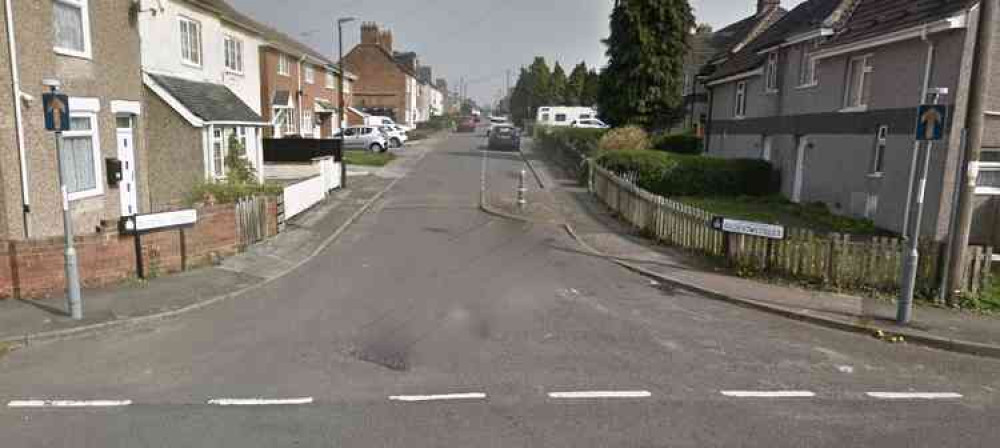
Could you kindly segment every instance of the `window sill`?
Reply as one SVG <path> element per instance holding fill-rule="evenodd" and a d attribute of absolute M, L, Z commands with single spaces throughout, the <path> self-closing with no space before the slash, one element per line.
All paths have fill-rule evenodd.
<path fill-rule="evenodd" d="M 242 77 L 245 76 L 245 72 L 241 71 L 239 71 L 227 68 L 225 73 Z"/>
<path fill-rule="evenodd" d="M 746 119 L 746 116 L 742 115 L 738 115 L 733 117 L 734 120 L 742 120 Z"/>
<path fill-rule="evenodd" d="M 843 113 L 860 113 L 869 111 L 867 106 L 857 106 L 855 107 L 848 107 L 840 109 L 838 112 Z"/>
<path fill-rule="evenodd" d="M 881 179 L 885 176 L 883 172 L 873 172 L 875 173 L 870 173 L 865 176 L 870 179 Z"/>
<path fill-rule="evenodd" d="M 102 196 L 104 193 L 102 188 L 94 188 L 96 189 L 82 191 L 68 194 L 68 199 L 72 202 L 95 197 Z"/>
<path fill-rule="evenodd" d="M 776 95 L 781 92 L 780 91 L 779 89 L 767 89 L 769 90 L 765 90 L 764 93 L 766 95 Z"/>
<path fill-rule="evenodd" d="M 975 195 L 990 196 L 1000 196 L 1000 188 L 996 187 L 977 187 L 975 190 Z"/>
<path fill-rule="evenodd" d="M 807 90 L 816 88 L 820 84 L 816 83 L 812 83 L 810 84 L 806 84 L 800 85 L 795 88 L 798 90 Z"/>
<path fill-rule="evenodd" d="M 181 64 L 193 68 L 201 69 L 203 65 L 182 59 Z"/>
<path fill-rule="evenodd" d="M 58 55 L 88 60 L 93 60 L 91 51 L 80 51 L 55 47 L 54 46 L 53 51 Z"/>

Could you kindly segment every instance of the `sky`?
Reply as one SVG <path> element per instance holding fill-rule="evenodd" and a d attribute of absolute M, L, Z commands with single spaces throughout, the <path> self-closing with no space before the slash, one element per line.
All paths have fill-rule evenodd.
<path fill-rule="evenodd" d="M 505 89 L 507 70 L 511 73 L 510 84 L 515 81 L 519 68 L 529 64 L 536 54 L 561 63 L 568 73 L 581 60 L 591 67 L 601 67 L 606 61 L 601 40 L 608 35 L 608 20 L 614 0 L 255 0 L 227 0 L 233 5 L 256 19 L 273 26 L 336 60 L 336 19 L 340 17 L 357 17 L 359 21 L 346 25 L 344 31 L 344 52 L 349 51 L 360 39 L 360 21 L 372 21 L 393 32 L 395 49 L 418 52 L 421 64 L 432 66 L 434 78 L 444 77 L 454 89 L 463 78 L 467 83 L 469 95 L 481 104 L 491 103 Z M 756 0 L 689 0 L 699 23 L 708 23 L 717 29 L 752 14 L 756 7 Z M 788 9 L 804 0 L 782 0 L 782 5 Z"/>

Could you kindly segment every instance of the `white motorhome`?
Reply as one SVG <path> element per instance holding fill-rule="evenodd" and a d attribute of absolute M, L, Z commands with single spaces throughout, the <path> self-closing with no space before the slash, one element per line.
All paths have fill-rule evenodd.
<path fill-rule="evenodd" d="M 570 126 L 574 121 L 579 120 L 593 119 L 597 117 L 597 111 L 593 108 L 585 107 L 544 106 L 538 109 L 536 120 L 536 125 L 545 126 Z"/>

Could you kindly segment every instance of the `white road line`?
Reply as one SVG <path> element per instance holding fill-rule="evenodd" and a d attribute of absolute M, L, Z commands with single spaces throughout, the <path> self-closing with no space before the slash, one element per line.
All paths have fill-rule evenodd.
<path fill-rule="evenodd" d="M 815 393 L 808 391 L 751 391 L 729 390 L 722 390 L 721 394 L 728 397 L 745 398 L 803 398 L 814 397 Z"/>
<path fill-rule="evenodd" d="M 414 402 L 448 400 L 461 400 L 484 399 L 486 398 L 486 394 L 482 393 L 456 393 L 454 394 L 419 395 L 406 395 L 388 396 L 389 400 L 393 401 Z"/>
<path fill-rule="evenodd" d="M 226 398 L 210 399 L 207 404 L 222 406 L 257 406 L 280 405 L 298 405 L 313 404 L 313 397 L 302 397 L 300 398 L 266 399 L 262 398 Z"/>
<path fill-rule="evenodd" d="M 625 390 L 623 391 L 575 391 L 553 392 L 548 393 L 549 398 L 566 399 L 606 398 L 644 398 L 652 396 L 651 392 L 643 390 Z"/>
<path fill-rule="evenodd" d="M 960 394 L 956 393 L 945 393 L 909 392 L 868 392 L 865 394 L 872 398 L 885 399 L 894 399 L 898 400 L 903 399 L 958 399 L 964 397 Z"/>
<path fill-rule="evenodd" d="M 128 406 L 132 404 L 131 400 L 14 400 L 7 403 L 7 407 L 12 408 L 74 408 L 97 407 L 117 407 Z"/>

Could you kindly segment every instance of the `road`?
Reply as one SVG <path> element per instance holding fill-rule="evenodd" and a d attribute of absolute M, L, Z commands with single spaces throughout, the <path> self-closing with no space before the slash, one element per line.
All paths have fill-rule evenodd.
<path fill-rule="evenodd" d="M 482 137 L 459 133 L 439 142 L 363 217 L 319 256 L 288 276 L 242 296 L 167 322 L 21 350 L 0 359 L 0 425 L 3 447 L 327 447 L 331 446 L 458 447 L 871 446 L 994 446 L 1000 435 L 1000 362 L 876 340 L 816 327 L 667 288 L 581 252 L 558 227 L 516 222 L 486 215 L 477 209 L 483 162 Z M 489 154 L 488 185 L 514 190 L 514 174 L 523 164 L 514 154 Z M 885 393 L 933 393 L 926 397 Z"/>

